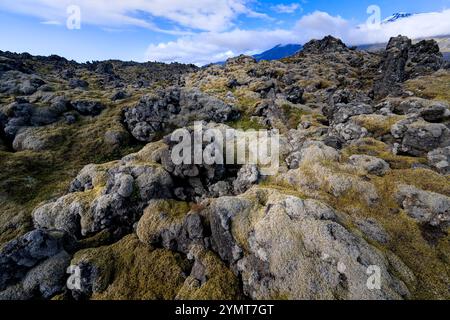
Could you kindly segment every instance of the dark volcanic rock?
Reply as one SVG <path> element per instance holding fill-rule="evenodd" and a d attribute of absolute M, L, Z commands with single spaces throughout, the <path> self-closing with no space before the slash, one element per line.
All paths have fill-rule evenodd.
<path fill-rule="evenodd" d="M 286 99 L 290 102 L 295 104 L 299 104 L 303 102 L 303 98 L 304 90 L 303 88 L 296 86 L 292 86 L 294 87 L 289 88 L 286 93 Z"/>
<path fill-rule="evenodd" d="M 65 250 L 71 250 L 73 246 L 73 239 L 67 236 L 64 232 L 54 231 L 34 230 L 17 239 L 10 242 L 0 251 L 0 291 L 4 290 L 8 287 L 15 284 L 24 279 L 28 272 L 41 263 Z M 66 266 L 62 266 L 64 272 Z"/>
<path fill-rule="evenodd" d="M 443 65 L 443 57 L 440 51 L 438 43 L 434 40 L 422 40 L 416 44 L 411 46 L 409 53 L 409 59 L 406 70 L 408 75 L 408 78 L 412 78 L 433 72 L 439 70 Z"/>
<path fill-rule="evenodd" d="M 100 62 L 97 67 L 96 70 L 97 73 L 101 73 L 110 75 L 114 75 L 114 67 L 112 63 L 110 62 Z"/>
<path fill-rule="evenodd" d="M 450 146 L 448 146 L 448 147 L 436 149 L 428 153 L 427 157 L 428 159 L 428 163 L 433 167 L 443 174 L 446 175 L 450 174 Z"/>
<path fill-rule="evenodd" d="M 407 37 L 400 36 L 395 38 L 391 38 L 387 46 L 384 56 L 381 68 L 382 75 L 374 87 L 375 91 L 377 97 L 384 97 L 391 93 L 394 94 L 398 94 L 400 90 L 399 84 L 406 80 L 407 76 L 405 71 L 406 63 L 408 59 L 408 53 L 413 42 Z"/>
<path fill-rule="evenodd" d="M 80 114 L 85 115 L 95 116 L 100 114 L 103 109 L 105 108 L 100 102 L 94 101 L 80 100 L 82 101 L 76 101 L 72 103 L 75 110 L 77 110 Z"/>
<path fill-rule="evenodd" d="M 234 120 L 239 117 L 239 112 L 233 107 L 216 98 L 203 93 L 195 89 L 191 90 L 174 87 L 164 91 L 159 92 L 156 96 L 147 96 L 143 97 L 138 105 L 125 111 L 125 121 L 131 134 L 139 141 L 152 141 L 159 135 L 171 129 L 185 126 L 195 121 L 206 120 L 221 123 Z"/>
<path fill-rule="evenodd" d="M 85 89 L 86 88 L 89 86 L 89 83 L 84 80 L 78 79 L 70 79 L 69 84 L 69 85 L 72 89 L 79 88 Z"/>
<path fill-rule="evenodd" d="M 113 101 L 122 100 L 128 98 L 130 96 L 126 91 L 120 90 L 116 92 L 111 96 L 111 100 Z"/>
<path fill-rule="evenodd" d="M 347 51 L 349 50 L 347 46 L 339 39 L 337 39 L 331 36 L 328 36 L 320 40 L 312 40 L 305 44 L 303 50 L 304 53 L 329 53 Z"/>
<path fill-rule="evenodd" d="M 402 141 L 401 150 L 406 153 L 416 156 L 422 156 L 435 149 L 442 148 L 450 146 L 450 130 L 445 125 L 436 123 L 430 123 L 418 121 L 408 125 Z"/>
<path fill-rule="evenodd" d="M 436 103 L 420 110 L 420 115 L 425 121 L 432 122 L 441 122 L 446 120 L 450 118 L 450 109 L 445 105 L 440 103 Z"/>
<path fill-rule="evenodd" d="M 377 80 L 374 86 L 375 93 L 377 98 L 382 98 L 388 95 L 399 95 L 401 92 L 400 84 L 409 79 L 422 75 L 426 75 L 438 70 L 443 66 L 443 57 L 439 50 L 439 46 L 434 40 L 422 41 L 413 45 L 411 39 L 403 36 L 399 36 L 390 39 L 385 52 L 381 66 L 381 75 Z"/>

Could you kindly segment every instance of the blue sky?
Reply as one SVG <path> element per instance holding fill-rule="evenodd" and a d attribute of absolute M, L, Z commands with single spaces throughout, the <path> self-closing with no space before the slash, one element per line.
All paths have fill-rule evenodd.
<path fill-rule="evenodd" d="M 0 50 L 4 50 L 44 55 L 55 54 L 79 61 L 114 59 L 141 61 L 154 60 L 167 62 L 176 61 L 200 64 L 222 60 L 241 53 L 251 54 L 263 51 L 281 43 L 304 43 L 310 39 L 332 34 L 351 44 L 382 42 L 399 33 L 414 37 L 450 34 L 450 0 L 424 0 L 377 1 L 355 0 L 342 1 L 324 0 L 277 1 L 247 0 L 125 0 L 0 0 Z M 380 7 L 382 19 L 396 12 L 422 13 L 415 17 L 374 30 L 367 30 L 364 25 L 368 17 L 367 8 L 374 4 Z M 69 15 L 66 9 L 71 5 L 79 6 L 81 14 L 81 29 L 69 30 L 66 25 Z"/>

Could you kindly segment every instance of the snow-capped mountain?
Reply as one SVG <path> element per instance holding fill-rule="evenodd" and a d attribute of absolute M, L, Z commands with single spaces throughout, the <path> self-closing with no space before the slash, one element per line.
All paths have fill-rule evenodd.
<path fill-rule="evenodd" d="M 407 18 L 413 16 L 413 14 L 409 13 L 399 12 L 401 13 L 394 13 L 392 16 L 388 17 L 382 21 L 383 24 L 395 22 L 401 19 Z"/>

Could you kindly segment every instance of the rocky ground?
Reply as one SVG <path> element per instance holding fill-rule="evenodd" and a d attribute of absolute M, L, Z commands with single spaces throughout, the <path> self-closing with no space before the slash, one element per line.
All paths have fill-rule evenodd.
<path fill-rule="evenodd" d="M 228 60 L 224 66 L 212 65 L 200 69 L 186 65 L 142 64 L 114 61 L 79 64 L 54 56 L 44 58 L 0 52 L 0 299 L 450 299 L 450 272 L 450 68 L 433 40 L 413 43 L 406 37 L 393 38 L 382 52 L 367 52 L 348 47 L 336 38 L 309 41 L 302 52 L 286 60 L 257 63 L 253 58 L 242 56 Z M 191 128 L 193 121 L 204 121 L 205 128 L 230 129 L 278 129 L 281 134 L 281 168 L 275 176 L 263 176 L 258 165 L 173 165 L 169 156 L 173 146 L 168 136 L 175 128 Z M 381 289 L 372 290 L 366 286 L 368 266 L 377 266 L 381 273 Z M 80 271 L 81 287 L 69 289 L 66 285 L 69 265 Z"/>

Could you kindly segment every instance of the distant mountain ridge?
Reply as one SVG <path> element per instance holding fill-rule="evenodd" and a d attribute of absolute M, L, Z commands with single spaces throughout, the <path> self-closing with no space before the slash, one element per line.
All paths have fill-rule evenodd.
<path fill-rule="evenodd" d="M 258 54 L 252 56 L 258 61 L 266 60 L 268 61 L 277 60 L 285 58 L 292 56 L 302 50 L 303 46 L 299 44 L 290 44 L 282 45 L 280 44 L 272 48 L 259 54 Z M 438 36 L 434 37 L 429 37 L 425 39 L 433 39 L 438 42 L 441 51 L 443 55 L 445 60 L 450 61 L 450 36 Z M 393 14 L 382 21 L 382 24 L 386 24 L 395 22 L 415 15 L 417 14 L 403 12 L 399 12 Z M 387 43 L 377 43 L 373 44 L 366 44 L 357 46 L 357 48 L 361 50 L 374 51 L 385 49 Z M 225 62 L 219 62 L 216 64 L 225 64 Z M 417 39 L 418 41 L 423 39 Z"/>
<path fill-rule="evenodd" d="M 260 54 L 255 55 L 253 56 L 257 61 L 266 60 L 270 61 L 272 60 L 276 60 L 291 56 L 303 49 L 303 46 L 298 44 L 288 44 L 286 45 L 278 45 L 273 48 L 266 51 Z"/>

